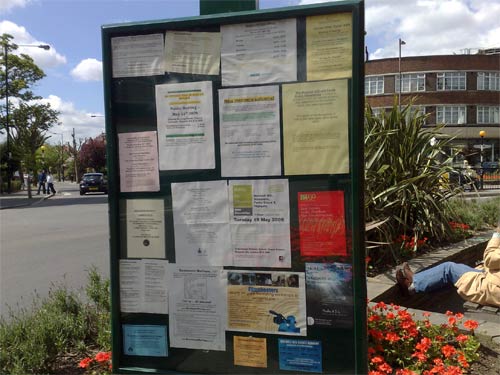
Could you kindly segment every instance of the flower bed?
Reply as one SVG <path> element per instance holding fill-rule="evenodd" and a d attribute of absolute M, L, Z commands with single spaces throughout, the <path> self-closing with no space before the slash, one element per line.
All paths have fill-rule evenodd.
<path fill-rule="evenodd" d="M 393 374 L 400 375 L 429 375 L 434 374 L 457 375 L 465 373 L 472 362 L 479 358 L 477 351 L 481 346 L 473 334 L 478 325 L 477 321 L 469 320 L 462 322 L 464 317 L 462 313 L 455 314 L 447 312 L 448 320 L 447 324 L 433 325 L 429 319 L 430 313 L 423 312 L 423 320 L 414 320 L 415 314 L 410 314 L 406 309 L 394 304 L 388 305 L 383 302 L 380 302 L 368 309 L 368 321 L 369 347 L 368 351 L 370 371 L 369 375 Z M 471 333 L 466 335 L 458 328 L 460 323 Z"/>

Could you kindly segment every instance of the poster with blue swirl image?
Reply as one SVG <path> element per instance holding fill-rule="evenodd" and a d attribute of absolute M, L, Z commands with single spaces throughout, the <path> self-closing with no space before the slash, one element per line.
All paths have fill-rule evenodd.
<path fill-rule="evenodd" d="M 353 326 L 353 296 L 352 273 L 352 265 L 345 263 L 306 263 L 305 267 L 306 271 L 306 295 L 307 317 L 307 325 L 312 326 L 336 328 L 349 328 Z"/>

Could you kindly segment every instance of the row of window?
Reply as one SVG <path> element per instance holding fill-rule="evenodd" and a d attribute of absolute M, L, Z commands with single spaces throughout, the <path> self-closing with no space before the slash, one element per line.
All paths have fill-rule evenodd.
<path fill-rule="evenodd" d="M 455 124 L 466 124 L 466 116 L 467 110 L 465 105 L 447 105 L 443 106 L 436 106 L 436 123 Z M 500 106 L 477 106 L 476 116 L 477 124 L 500 124 Z M 413 106 L 409 113 L 412 113 L 418 110 L 420 113 L 425 114 L 425 106 Z M 385 108 L 373 108 L 374 115 L 379 115 Z"/>
<path fill-rule="evenodd" d="M 437 91 L 466 90 L 466 72 L 444 72 L 442 73 L 437 73 L 437 80 L 436 87 Z M 414 74 L 401 74 L 401 81 L 398 74 L 395 77 L 395 91 L 404 93 L 425 91 L 425 73 L 416 73 Z M 500 73 L 486 72 L 479 72 L 477 75 L 477 90 L 500 91 Z M 365 95 L 384 94 L 384 76 L 370 76 L 365 78 Z"/>

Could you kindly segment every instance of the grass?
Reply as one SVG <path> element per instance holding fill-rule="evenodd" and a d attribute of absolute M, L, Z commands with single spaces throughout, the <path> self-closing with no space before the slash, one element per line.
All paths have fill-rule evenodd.
<path fill-rule="evenodd" d="M 15 312 L 11 310 L 9 318 L 0 320 L 0 374 L 32 374 L 51 373 L 57 368 L 59 359 L 70 353 L 83 356 L 94 349 L 110 350 L 109 280 L 103 280 L 95 268 L 91 268 L 88 273 L 88 283 L 85 289 L 88 301 L 84 302 L 75 292 L 69 290 L 63 285 L 54 286 L 46 298 L 35 297 L 31 308 Z"/>

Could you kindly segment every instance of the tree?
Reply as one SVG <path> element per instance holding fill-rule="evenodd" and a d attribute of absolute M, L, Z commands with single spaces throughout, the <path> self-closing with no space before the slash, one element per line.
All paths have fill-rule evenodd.
<path fill-rule="evenodd" d="M 90 138 L 85 141 L 82 145 L 79 152 L 78 161 L 79 169 L 80 173 L 84 173 L 88 171 L 101 172 L 105 173 L 106 163 L 106 142 L 104 134 L 102 134 L 94 138 Z"/>
<path fill-rule="evenodd" d="M 8 164 L 11 169 L 6 172 L 9 177 L 13 167 L 19 169 L 23 163 L 25 169 L 33 169 L 37 166 L 35 156 L 37 149 L 47 140 L 46 132 L 49 128 L 57 123 L 58 112 L 52 109 L 49 104 L 43 104 L 39 102 L 40 97 L 35 95 L 32 88 L 38 81 L 45 77 L 45 73 L 36 65 L 31 57 L 25 54 L 16 55 L 17 45 L 12 42 L 14 36 L 4 33 L 0 38 L 2 69 L 0 73 L 0 106 L 2 110 L 0 120 L 0 133 L 9 128 L 9 142 L 12 138 L 13 144 L 8 151 L 12 153 L 12 157 L 8 156 Z M 5 99 L 7 95 L 9 99 L 7 104 Z M 30 197 L 31 197 L 31 190 L 27 189 Z M 7 124 L 7 113 L 9 115 Z"/>
<path fill-rule="evenodd" d="M 58 123 L 58 112 L 50 108 L 50 104 L 28 104 L 22 103 L 13 111 L 12 115 L 15 131 L 13 135 L 13 148 L 16 159 L 21 160 L 26 170 L 35 172 L 37 165 L 36 155 L 38 150 L 45 142 L 48 138 L 46 131 Z M 31 189 L 28 189 L 28 194 L 31 198 Z"/>

